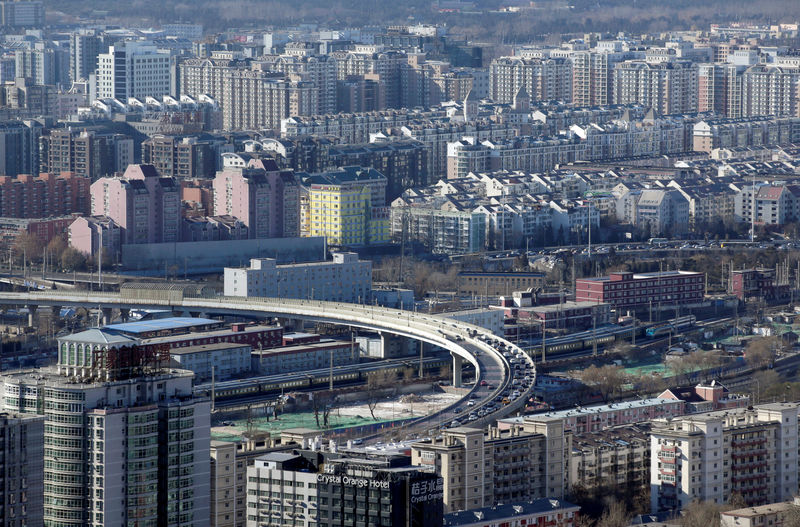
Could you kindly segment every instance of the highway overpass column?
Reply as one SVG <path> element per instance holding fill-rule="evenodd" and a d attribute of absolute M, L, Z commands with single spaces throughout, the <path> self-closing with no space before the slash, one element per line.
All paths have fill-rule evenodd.
<path fill-rule="evenodd" d="M 28 327 L 33 327 L 34 325 L 34 321 L 36 313 L 37 313 L 38 307 L 37 305 L 29 305 L 27 306 L 28 312 Z"/>
<path fill-rule="evenodd" d="M 462 360 L 461 356 L 451 353 L 453 360 L 453 387 L 462 387 Z"/>
<path fill-rule="evenodd" d="M 128 308 L 120 308 L 120 318 L 122 322 L 126 322 L 129 320 L 130 314 L 130 309 Z"/>
<path fill-rule="evenodd" d="M 102 308 L 102 325 L 107 325 L 111 323 L 112 322 L 113 310 L 112 308 Z"/>

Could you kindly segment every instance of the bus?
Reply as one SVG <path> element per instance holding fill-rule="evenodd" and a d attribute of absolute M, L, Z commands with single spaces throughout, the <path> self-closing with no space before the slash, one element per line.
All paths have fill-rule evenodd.
<path fill-rule="evenodd" d="M 656 246 L 664 245 L 668 243 L 668 239 L 664 238 L 650 238 L 648 242 L 651 245 L 658 245 Z"/>

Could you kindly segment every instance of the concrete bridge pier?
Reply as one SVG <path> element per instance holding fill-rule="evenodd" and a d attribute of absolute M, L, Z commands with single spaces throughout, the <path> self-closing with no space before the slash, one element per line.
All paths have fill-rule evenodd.
<path fill-rule="evenodd" d="M 28 319 L 27 323 L 28 327 L 33 327 L 34 325 L 36 314 L 38 310 L 38 305 L 27 305 L 28 313 Z"/>
<path fill-rule="evenodd" d="M 452 369 L 453 377 L 453 387 L 462 387 L 462 365 L 463 361 L 462 357 L 454 353 L 451 353 L 453 360 L 453 365 Z"/>
<path fill-rule="evenodd" d="M 101 324 L 103 325 L 107 325 L 111 323 L 113 319 L 113 309 L 111 308 L 102 308 L 102 319 Z"/>
<path fill-rule="evenodd" d="M 61 310 L 61 306 L 51 306 L 51 319 L 57 319 L 60 315 Z"/>
<path fill-rule="evenodd" d="M 128 308 L 120 308 L 120 317 L 122 321 L 122 322 L 126 322 L 129 320 L 130 316 L 130 309 Z"/>

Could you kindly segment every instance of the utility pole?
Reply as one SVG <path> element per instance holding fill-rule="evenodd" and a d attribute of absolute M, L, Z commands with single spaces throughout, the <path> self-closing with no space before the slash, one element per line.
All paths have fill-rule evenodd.
<path fill-rule="evenodd" d="M 211 410 L 212 414 L 214 412 L 215 404 L 215 372 L 216 366 L 212 366 L 211 373 L 211 382 L 212 386 L 211 395 Z"/>
<path fill-rule="evenodd" d="M 546 318 L 542 320 L 542 363 L 543 365 L 546 361 Z"/>
<path fill-rule="evenodd" d="M 332 391 L 333 389 L 333 350 L 331 349 L 329 356 L 330 363 L 329 368 L 329 391 Z"/>
<path fill-rule="evenodd" d="M 592 329 L 593 351 L 593 356 L 597 356 L 597 350 L 596 329 L 596 314 L 593 310 L 592 314 L 593 330 Z"/>
<path fill-rule="evenodd" d="M 424 345 L 423 341 L 419 340 L 418 342 L 419 346 L 419 378 L 423 378 L 424 375 L 423 360 Z"/>

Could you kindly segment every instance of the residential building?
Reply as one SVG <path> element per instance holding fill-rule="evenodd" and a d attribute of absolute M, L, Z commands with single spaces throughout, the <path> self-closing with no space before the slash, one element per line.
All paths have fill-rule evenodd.
<path fill-rule="evenodd" d="M 688 305 L 702 302 L 705 292 L 705 273 L 686 271 L 666 271 L 659 272 L 635 274 L 631 272 L 617 272 L 605 277 L 595 278 L 583 278 L 575 280 L 575 301 L 589 301 L 610 303 L 614 309 L 642 308 L 648 305 Z"/>
<path fill-rule="evenodd" d="M 166 50 L 160 50 L 152 43 L 141 41 L 123 41 L 110 46 L 107 53 L 98 54 L 97 81 L 97 99 L 116 99 L 126 102 L 130 97 L 143 100 L 147 97 L 158 97 L 170 95 L 170 53 Z"/>
<path fill-rule="evenodd" d="M 5 0 L 0 3 L 0 25 L 11 28 L 36 28 L 43 27 L 45 23 L 45 9 L 44 2 L 40 0 Z"/>
<path fill-rule="evenodd" d="M 378 245 L 388 243 L 390 239 L 389 228 L 389 209 L 386 205 L 386 177 L 376 170 L 370 168 L 352 167 L 344 167 L 339 170 L 310 175 L 298 174 L 302 186 L 301 209 L 301 227 L 300 232 L 302 236 L 325 236 L 330 245 L 345 247 L 352 246 Z"/>
<path fill-rule="evenodd" d="M 318 524 L 319 516 L 318 477 L 317 468 L 312 461 L 300 455 L 291 453 L 275 452 L 256 458 L 252 466 L 247 467 L 247 527 L 258 527 L 262 524 L 281 524 L 287 520 L 301 527 L 310 527 Z M 292 488 L 287 493 L 286 488 Z"/>
<path fill-rule="evenodd" d="M 68 228 L 68 240 L 70 246 L 88 257 L 99 254 L 102 246 L 102 254 L 109 256 L 113 261 L 120 252 L 122 241 L 122 233 L 119 225 L 107 216 L 98 215 L 96 216 L 83 216 L 73 219 Z"/>
<path fill-rule="evenodd" d="M 38 176 L 20 175 L 15 178 L 7 176 L 0 176 L 0 217 L 23 218 L 44 218 L 69 215 L 73 213 L 86 214 L 90 212 L 90 178 L 67 172 L 61 174 L 51 173 L 43 173 Z"/>
<path fill-rule="evenodd" d="M 251 369 L 251 356 L 252 348 L 248 345 L 232 343 L 219 342 L 215 343 L 170 349 L 170 358 L 179 368 L 189 370 L 195 373 L 195 382 L 211 381 L 212 377 L 219 382 L 250 373 Z"/>
<path fill-rule="evenodd" d="M 214 195 L 214 210 L 216 215 L 229 215 L 239 219 L 246 225 L 250 238 L 293 237 L 299 235 L 299 187 L 292 171 L 280 170 L 272 159 L 255 160 L 246 166 L 227 166 L 217 173 L 213 183 Z M 226 165 L 229 158 L 240 157 L 235 154 L 224 154 Z"/>
<path fill-rule="evenodd" d="M 369 260 L 360 261 L 356 253 L 333 253 L 331 262 L 326 261 L 286 265 L 277 265 L 275 259 L 252 259 L 249 268 L 224 268 L 224 292 L 226 296 L 239 296 L 272 297 L 302 299 L 319 299 L 333 301 L 362 303 L 369 300 L 372 280 L 372 266 Z"/>
<path fill-rule="evenodd" d="M 154 136 L 142 142 L 142 163 L 153 165 L 160 174 L 167 177 L 174 177 L 178 179 L 201 178 L 212 178 L 221 166 L 221 154 L 232 150 L 232 146 L 222 139 L 192 136 L 187 137 L 165 136 Z"/>
<path fill-rule="evenodd" d="M 656 398 L 645 399 L 555 411 L 519 417 L 509 417 L 498 420 L 498 428 L 506 429 L 526 423 L 551 422 L 557 421 L 562 424 L 564 431 L 577 436 L 588 433 L 600 432 L 614 427 L 646 422 L 658 418 L 670 418 L 685 415 L 685 405 L 683 401 L 679 400 Z"/>
<path fill-rule="evenodd" d="M 787 67 L 782 67 L 772 64 L 756 64 L 746 69 L 742 74 L 741 86 L 742 100 L 742 117 L 757 116 L 800 116 L 799 111 L 797 91 L 800 84 L 800 69 Z"/>
<path fill-rule="evenodd" d="M 636 203 L 634 224 L 653 235 L 676 234 L 687 233 L 689 225 L 689 203 L 685 196 L 677 190 L 668 189 L 645 189 L 640 194 Z"/>
<path fill-rule="evenodd" d="M 569 487 L 590 490 L 604 488 L 617 489 L 634 494 L 646 491 L 650 483 L 650 441 L 648 424 L 616 427 L 601 431 L 577 434 L 573 437 L 571 454 L 569 464 Z"/>
<path fill-rule="evenodd" d="M 800 186 L 777 183 L 771 184 L 742 185 L 734 198 L 734 218 L 738 221 L 749 224 L 754 223 L 760 225 L 784 225 L 788 223 L 797 221 L 800 217 Z"/>
<path fill-rule="evenodd" d="M 70 34 L 70 79 L 74 82 L 82 80 L 87 81 L 90 79 L 90 75 L 96 72 L 97 68 L 97 59 L 101 53 L 107 52 L 107 45 L 104 40 L 103 36 L 98 34 L 97 30 L 93 29 L 80 29 Z"/>
<path fill-rule="evenodd" d="M 180 370 L 161 370 L 163 355 L 143 353 L 131 345 L 130 338 L 117 336 L 110 340 L 94 329 L 96 339 L 89 335 L 83 338 L 86 348 L 66 340 L 59 343 L 57 367 L 47 369 L 7 372 L 2 377 L 5 410 L 45 416 L 44 463 L 47 469 L 44 485 L 44 525 L 103 526 L 112 523 L 141 522 L 160 525 L 209 525 L 209 455 L 210 403 L 192 396 L 192 373 Z"/>
<path fill-rule="evenodd" d="M 10 120 L 12 121 L 0 122 L 0 168 L 0 174 L 9 177 L 14 177 L 20 174 L 38 174 L 39 168 L 39 149 L 38 144 L 39 138 L 42 134 L 42 125 L 35 121 Z"/>
<path fill-rule="evenodd" d="M 790 523 L 800 505 L 800 500 L 796 496 L 793 500 L 731 510 L 720 513 L 720 523 L 721 527 L 754 527 L 771 526 L 780 527 Z"/>
<path fill-rule="evenodd" d="M 14 52 L 15 56 L 15 77 L 21 77 L 28 78 L 34 85 L 64 85 L 68 83 L 67 55 L 65 50 L 48 46 L 43 42 L 36 42 L 31 49 L 18 49 Z"/>
<path fill-rule="evenodd" d="M 513 426 L 506 430 L 491 427 L 486 430 L 464 427 L 449 428 L 436 438 L 422 440 L 411 445 L 411 464 L 433 467 L 443 481 L 444 512 L 455 512 L 491 506 L 500 503 L 509 503 L 544 498 L 561 499 L 566 491 L 571 436 L 567 434 L 560 420 L 543 420 L 539 422 Z"/>
<path fill-rule="evenodd" d="M 522 527 L 534 525 L 549 525 L 553 527 L 575 527 L 579 516 L 580 506 L 559 499 L 538 499 L 530 501 L 502 504 L 446 514 L 444 518 L 444 527 L 492 527 L 501 525 L 505 527 Z"/>
<path fill-rule="evenodd" d="M 280 129 L 282 120 L 295 115 L 313 115 L 318 113 L 316 88 L 313 83 L 305 81 L 295 81 L 285 78 L 282 74 L 268 71 L 231 68 L 225 70 L 222 85 L 223 90 L 222 97 L 218 99 L 223 112 L 223 129 L 231 130 Z"/>
<path fill-rule="evenodd" d="M 387 203 L 400 196 L 406 189 L 428 185 L 432 183 L 430 175 L 430 155 L 427 148 L 423 143 L 412 140 L 401 140 L 378 143 L 354 144 L 344 144 L 332 145 L 325 149 L 327 156 L 326 169 L 351 166 L 371 167 L 386 178 L 386 197 Z"/>
<path fill-rule="evenodd" d="M 2 492 L 3 505 L 0 509 L 0 525 L 7 526 L 23 525 L 33 527 L 44 526 L 43 519 L 44 504 L 43 497 L 45 485 L 44 470 L 44 443 L 45 417 L 4 412 L 0 416 L 0 452 L 2 456 L 0 463 L 0 479 L 3 483 Z"/>
<path fill-rule="evenodd" d="M 100 178 L 91 185 L 91 204 L 92 214 L 107 216 L 121 229 L 121 244 L 163 243 L 179 241 L 181 221 L 180 188 L 174 178 L 162 177 L 152 165 L 129 165 L 121 177 L 108 177 Z"/>
<path fill-rule="evenodd" d="M 69 129 L 55 129 L 41 136 L 39 140 L 40 171 L 53 173 L 70 172 L 96 180 L 101 177 L 111 176 L 123 172 L 134 160 L 134 140 L 127 135 L 89 131 L 76 131 Z"/>
<path fill-rule="evenodd" d="M 798 478 L 798 403 L 773 403 L 747 408 L 706 413 L 677 419 L 654 421 L 651 436 L 651 508 L 653 512 L 682 509 L 694 500 L 726 504 L 733 493 L 739 494 L 748 505 L 761 505 L 788 500 L 797 492 Z"/>
<path fill-rule="evenodd" d="M 792 117 L 750 117 L 738 119 L 712 119 L 699 121 L 693 125 L 693 147 L 694 151 L 710 152 L 715 149 L 722 148 L 732 148 L 771 145 L 791 144 L 797 141 L 800 133 L 800 119 Z"/>
<path fill-rule="evenodd" d="M 685 401 L 686 414 L 699 413 L 720 410 L 746 407 L 751 403 L 750 396 L 746 394 L 730 393 L 728 389 L 716 381 L 706 384 L 701 383 L 694 386 L 683 386 L 671 387 L 660 394 L 659 398 L 673 399 Z"/>
<path fill-rule="evenodd" d="M 567 58 L 539 58 L 501 57 L 491 62 L 490 69 L 490 98 L 496 103 L 512 103 L 519 90 L 525 90 L 532 101 L 551 100 L 556 100 L 568 103 L 572 101 L 573 82 L 572 64 Z"/>
<path fill-rule="evenodd" d="M 666 115 L 697 112 L 697 66 L 691 62 L 663 62 L 654 64 L 642 61 L 627 61 L 615 64 L 613 75 L 613 104 L 638 104 L 652 108 L 660 115 Z"/>
<path fill-rule="evenodd" d="M 463 210 L 445 210 L 420 206 L 402 207 L 391 206 L 391 224 L 392 240 L 401 241 L 405 235 L 406 241 L 413 241 L 422 244 L 425 248 L 433 253 L 444 254 L 461 254 L 478 252 L 486 248 L 486 216 L 482 213 Z"/>

